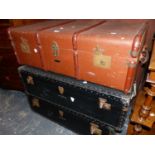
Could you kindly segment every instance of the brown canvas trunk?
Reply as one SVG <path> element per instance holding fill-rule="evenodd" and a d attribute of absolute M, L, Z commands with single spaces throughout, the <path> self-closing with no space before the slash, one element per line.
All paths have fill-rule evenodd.
<path fill-rule="evenodd" d="M 99 84 L 120 90 L 124 91 L 126 93 L 130 92 L 132 88 L 135 77 L 137 72 L 141 72 L 141 64 L 140 60 L 142 56 L 141 52 L 147 49 L 144 49 L 146 41 L 147 31 L 147 26 L 145 22 L 134 22 L 136 23 L 128 22 L 121 22 L 109 20 L 103 24 L 96 27 L 90 30 L 84 32 L 79 35 L 77 39 L 77 50 L 78 55 L 77 78 L 83 80 L 84 80 Z M 143 59 L 145 60 L 145 55 Z"/>
<path fill-rule="evenodd" d="M 126 93 L 130 92 L 134 83 L 140 84 L 142 74 L 144 70 L 143 65 L 146 61 L 148 56 L 148 51 L 151 50 L 153 34 L 155 31 L 155 20 L 122 20 L 116 19 L 114 20 L 57 20 L 44 22 L 23 27 L 11 28 L 9 32 L 16 55 L 20 64 L 25 64 L 41 68 L 45 70 L 77 78 L 78 79 L 87 81 L 120 90 Z"/>
<path fill-rule="evenodd" d="M 52 21 L 47 21 L 29 25 L 17 27 L 13 27 L 8 30 L 11 41 L 13 47 L 17 58 L 20 65 L 21 64 L 25 64 L 36 67 L 41 68 L 43 68 L 43 65 L 41 59 L 39 45 L 37 39 L 37 34 L 38 32 L 47 28 L 54 27 L 56 26 L 65 24 L 72 21 L 73 20 L 50 20 Z"/>
<path fill-rule="evenodd" d="M 153 19 L 108 19 L 112 21 L 123 22 L 132 23 L 132 24 L 136 23 L 140 23 L 145 22 L 147 25 L 147 34 L 146 38 L 145 45 L 149 52 L 149 56 L 151 55 L 153 44 L 154 37 L 155 31 L 155 20 Z M 139 65 L 136 72 L 136 76 L 135 81 L 137 85 L 137 90 L 142 88 L 144 86 L 146 77 L 146 71 L 148 67 L 149 63 L 149 61 L 144 65 Z"/>
<path fill-rule="evenodd" d="M 48 71 L 52 71 L 58 73 L 66 75 L 73 77 L 76 77 L 76 71 L 77 65 L 76 52 L 74 49 L 73 44 L 76 43 L 76 38 L 80 32 L 83 32 L 88 30 L 99 25 L 105 21 L 102 20 L 77 20 L 77 21 L 61 26 L 59 26 L 42 31 L 41 30 L 38 34 L 39 41 L 41 46 L 41 54 L 43 59 L 44 69 Z"/>

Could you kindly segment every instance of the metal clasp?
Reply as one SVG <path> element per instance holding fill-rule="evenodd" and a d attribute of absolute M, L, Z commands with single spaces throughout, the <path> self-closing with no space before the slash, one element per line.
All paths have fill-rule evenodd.
<path fill-rule="evenodd" d="M 93 123 L 90 123 L 90 133 L 93 135 L 101 135 L 102 133 L 102 131 L 97 124 Z"/>
<path fill-rule="evenodd" d="M 39 99 L 35 98 L 33 98 L 32 101 L 32 106 L 35 107 L 39 108 L 40 106 Z"/>
<path fill-rule="evenodd" d="M 59 93 L 62 95 L 64 94 L 64 88 L 62 86 L 58 86 Z"/>
<path fill-rule="evenodd" d="M 99 108 L 102 109 L 111 110 L 111 104 L 107 103 L 107 100 L 103 98 L 99 98 Z"/>
<path fill-rule="evenodd" d="M 27 83 L 33 85 L 34 85 L 34 81 L 32 76 L 28 76 L 27 79 Z"/>

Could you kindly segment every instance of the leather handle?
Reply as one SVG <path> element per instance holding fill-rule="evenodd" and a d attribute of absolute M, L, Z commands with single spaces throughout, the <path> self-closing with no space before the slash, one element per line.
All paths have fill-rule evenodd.
<path fill-rule="evenodd" d="M 147 48 L 143 48 L 145 49 L 141 51 L 143 52 L 140 53 L 139 61 L 143 64 L 145 64 L 149 59 L 149 52 Z"/>
<path fill-rule="evenodd" d="M 132 58 L 137 58 L 140 54 L 140 52 L 143 48 L 143 44 L 145 43 L 147 30 L 147 25 L 145 24 L 142 29 L 138 32 L 136 36 L 135 36 L 132 44 L 131 53 L 130 53 Z"/>

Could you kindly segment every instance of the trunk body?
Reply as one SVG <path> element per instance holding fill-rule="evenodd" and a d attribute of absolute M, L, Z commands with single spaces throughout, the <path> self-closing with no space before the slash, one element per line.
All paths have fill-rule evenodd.
<path fill-rule="evenodd" d="M 24 26 L 16 27 L 9 28 L 8 32 L 10 37 L 11 42 L 18 60 L 19 64 L 25 64 L 39 68 L 43 68 L 43 66 L 40 53 L 40 46 L 37 39 L 37 33 L 47 28 L 54 27 L 60 25 L 62 25 L 66 23 L 71 22 L 71 20 L 54 20 L 50 21 L 47 21 L 29 25 Z"/>

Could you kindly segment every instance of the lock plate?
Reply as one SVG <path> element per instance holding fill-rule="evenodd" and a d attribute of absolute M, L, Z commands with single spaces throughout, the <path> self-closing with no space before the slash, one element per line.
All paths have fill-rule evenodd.
<path fill-rule="evenodd" d="M 94 52 L 93 58 L 93 62 L 94 66 L 107 69 L 111 68 L 111 60 L 112 62 L 111 58 L 112 60 L 111 56 L 105 55 L 103 54 L 104 52 L 103 48 L 102 50 L 97 44 L 96 48 L 93 49 L 93 54 Z"/>
<path fill-rule="evenodd" d="M 59 52 L 57 51 L 59 51 L 59 47 L 57 43 L 58 42 L 53 41 L 51 46 L 52 50 L 52 55 L 55 57 L 59 56 Z"/>
<path fill-rule="evenodd" d="M 30 47 L 28 42 L 29 41 L 22 37 L 20 38 L 21 40 L 21 44 L 20 42 L 21 51 L 24 53 L 28 53 L 26 54 L 30 53 Z"/>

